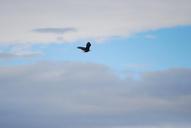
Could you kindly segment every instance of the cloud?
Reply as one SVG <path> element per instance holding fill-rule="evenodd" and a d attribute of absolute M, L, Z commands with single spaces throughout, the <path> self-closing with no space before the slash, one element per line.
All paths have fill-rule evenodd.
<path fill-rule="evenodd" d="M 18 127 L 24 128 L 25 127 L 34 128 L 43 127 L 52 128 L 56 126 L 59 128 L 65 127 L 72 128 L 86 128 L 90 127 L 97 128 L 106 128 L 110 127 L 115 128 L 137 128 L 141 127 L 156 128 L 166 128 L 176 126 L 176 128 L 187 127 L 191 126 L 190 122 L 191 92 L 190 81 L 191 73 L 191 69 L 173 69 L 151 72 L 144 72 L 142 75 L 140 80 L 135 80 L 128 76 L 126 78 L 122 79 L 109 68 L 107 66 L 90 63 L 68 62 L 42 62 L 40 63 L 25 65 L 20 65 L 9 67 L 0 67 L 0 96 L 0 104 L 2 104 L 0 108 L 0 125 L 5 128 Z"/>
<path fill-rule="evenodd" d="M 3 52 L 0 52 L 0 59 L 7 60 L 7 59 L 11 59 L 26 58 L 37 57 L 38 56 L 43 54 L 40 52 L 32 52 L 18 53 Z"/>
<path fill-rule="evenodd" d="M 39 28 L 31 30 L 34 32 L 42 33 L 46 33 L 59 34 L 64 34 L 70 32 L 74 32 L 78 31 L 74 28 Z"/>
<path fill-rule="evenodd" d="M 44 54 L 40 51 L 36 51 L 32 50 L 32 46 L 30 45 L 25 44 L 23 45 L 15 44 L 17 45 L 9 45 L 3 46 L 5 47 L 3 48 L 7 50 L 3 50 L 0 52 L 0 59 L 3 60 L 1 59 L 6 60 L 14 59 L 23 58 L 29 58 L 41 56 Z"/>
<path fill-rule="evenodd" d="M 51 42 L 57 40 L 54 34 L 52 35 L 41 35 L 31 32 L 34 28 L 47 28 L 47 29 L 39 31 L 43 31 L 55 33 L 62 33 L 65 26 L 71 26 L 79 31 L 75 32 L 66 33 L 63 39 L 66 41 L 71 41 L 85 39 L 102 39 L 109 38 L 114 36 L 121 37 L 127 37 L 140 32 L 172 27 L 191 24 L 191 16 L 190 18 L 191 7 L 190 9 L 191 1 L 189 0 L 146 0 L 142 1 L 138 0 L 118 0 L 120 1 L 112 0 L 81 0 L 77 2 L 74 0 L 54 0 L 56 1 L 48 0 L 41 0 L 40 2 L 36 0 L 24 1 L 16 2 L 12 0 L 0 2 L 1 13 L 0 14 L 1 21 L 0 28 L 1 26 L 0 35 L 0 42 L 28 42 L 26 41 L 35 42 Z M 51 26 L 57 26 L 57 28 L 51 28 Z"/>

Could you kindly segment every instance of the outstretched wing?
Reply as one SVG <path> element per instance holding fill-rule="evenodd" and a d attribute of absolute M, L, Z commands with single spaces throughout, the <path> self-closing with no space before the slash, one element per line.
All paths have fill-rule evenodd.
<path fill-rule="evenodd" d="M 89 41 L 86 45 L 86 49 L 89 49 L 91 45 L 91 43 Z"/>
<path fill-rule="evenodd" d="M 83 50 L 85 52 L 89 52 L 90 50 L 90 46 L 91 46 L 90 42 L 87 42 L 86 47 L 76 47 L 79 49 Z"/>
<path fill-rule="evenodd" d="M 84 47 L 76 47 L 79 49 L 83 50 L 83 51 L 87 49 Z"/>

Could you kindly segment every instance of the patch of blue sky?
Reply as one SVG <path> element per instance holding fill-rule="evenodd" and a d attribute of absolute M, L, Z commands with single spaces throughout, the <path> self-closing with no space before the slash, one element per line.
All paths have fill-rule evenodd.
<path fill-rule="evenodd" d="M 83 45 L 87 42 L 74 43 L 68 44 L 56 44 L 58 45 L 53 44 L 48 46 L 43 50 L 47 54 L 45 58 L 48 60 L 56 60 L 73 61 L 90 62 L 104 64 L 116 69 L 124 69 L 129 67 L 136 68 L 140 70 L 156 70 L 166 68 L 187 67 L 191 67 L 191 61 L 190 57 L 191 53 L 191 26 L 185 27 L 178 27 L 158 30 L 154 31 L 150 31 L 136 34 L 129 38 L 113 38 L 106 40 L 102 43 L 92 42 L 92 48 L 91 52 L 85 54 L 76 48 L 79 45 Z"/>
<path fill-rule="evenodd" d="M 39 44 L 33 46 L 33 51 L 41 51 L 45 54 L 36 58 L 26 59 L 28 60 L 21 59 L 17 60 L 17 59 L 8 62 L 12 64 L 17 64 L 32 63 L 36 61 L 71 61 L 89 63 L 94 63 L 103 64 L 108 66 L 114 69 L 121 70 L 127 69 L 128 70 L 135 70 L 139 71 L 152 70 L 157 70 L 171 68 L 183 67 L 187 68 L 187 67 L 191 68 L 191 61 L 190 57 L 191 53 L 191 26 L 180 26 L 182 27 L 177 27 L 144 32 L 133 35 L 131 37 L 125 38 L 115 37 L 105 40 L 101 43 L 97 43 L 96 41 L 92 41 L 91 53 L 84 53 L 75 47 L 85 45 L 86 41 L 78 41 L 74 43 L 52 43 L 47 45 Z M 6 64 L 7 62 L 1 62 L 1 64 Z"/>
<path fill-rule="evenodd" d="M 137 36 L 138 40 L 135 38 L 129 39 L 133 42 L 139 41 L 141 48 L 139 49 L 143 54 L 143 59 L 148 60 L 148 63 L 153 64 L 154 64 L 156 68 L 164 68 L 183 67 L 191 67 L 191 62 L 190 57 L 191 53 L 190 48 L 191 50 L 191 26 L 187 26 L 185 27 L 178 27 L 166 29 L 162 29 L 157 31 L 152 31 L 138 34 Z M 157 38 L 151 39 L 142 38 L 144 37 L 149 34 L 153 35 Z"/>

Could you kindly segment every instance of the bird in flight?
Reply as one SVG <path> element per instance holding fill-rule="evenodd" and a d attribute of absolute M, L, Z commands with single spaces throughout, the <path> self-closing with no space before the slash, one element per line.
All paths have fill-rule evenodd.
<path fill-rule="evenodd" d="M 89 52 L 90 50 L 91 43 L 89 42 L 87 42 L 86 47 L 80 47 L 80 46 L 76 48 L 80 49 L 85 52 Z"/>

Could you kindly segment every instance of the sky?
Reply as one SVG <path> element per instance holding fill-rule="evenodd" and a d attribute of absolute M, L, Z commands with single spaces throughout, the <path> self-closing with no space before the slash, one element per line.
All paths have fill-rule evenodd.
<path fill-rule="evenodd" d="M 71 128 L 183 128 L 190 128 L 191 126 L 191 61 L 190 57 L 191 53 L 191 0 L 94 0 L 0 0 L 0 92 L 0 127 L 3 128 Z M 85 46 L 89 40 L 92 44 L 90 52 L 85 53 L 76 48 L 79 46 Z"/>

